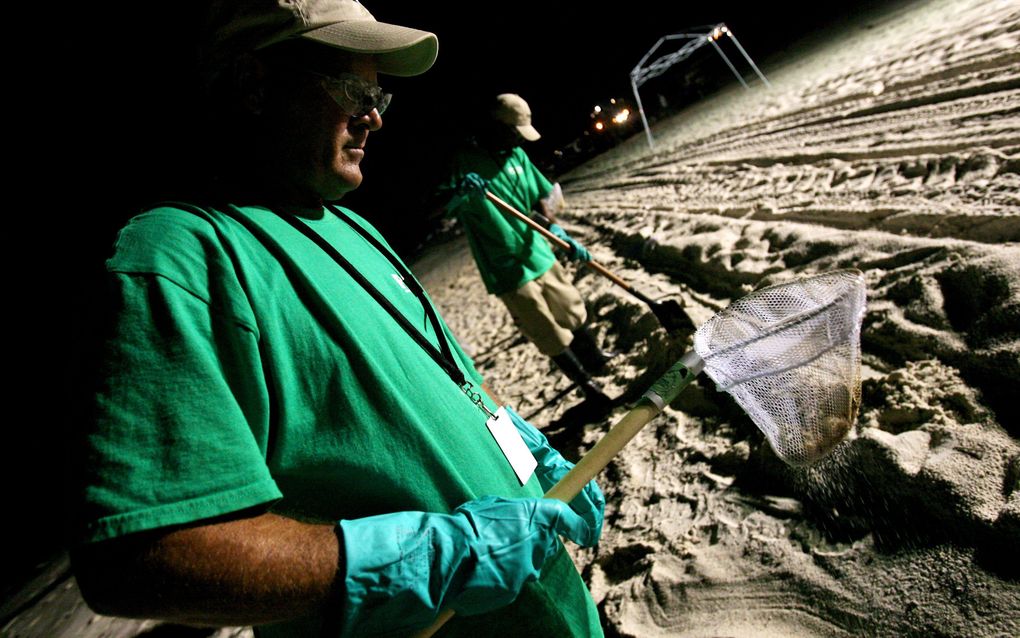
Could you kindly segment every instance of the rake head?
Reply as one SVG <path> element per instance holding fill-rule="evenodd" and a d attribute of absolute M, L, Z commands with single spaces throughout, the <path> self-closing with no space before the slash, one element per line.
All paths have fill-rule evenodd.
<path fill-rule="evenodd" d="M 685 331 L 689 332 L 694 330 L 695 326 L 689 316 L 680 304 L 675 300 L 670 299 L 652 302 L 654 303 L 649 304 L 652 311 L 660 323 L 668 332 Z"/>

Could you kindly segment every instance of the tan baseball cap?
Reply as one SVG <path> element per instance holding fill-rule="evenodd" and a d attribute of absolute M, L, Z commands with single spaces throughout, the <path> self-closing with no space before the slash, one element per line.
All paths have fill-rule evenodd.
<path fill-rule="evenodd" d="M 304 38 L 346 51 L 375 55 L 379 73 L 397 76 L 411 76 L 423 73 L 431 67 L 437 57 L 438 39 L 434 33 L 379 21 L 357 0 L 213 0 L 210 5 L 202 55 L 205 72 L 210 74 L 238 56 L 293 38 Z"/>
<path fill-rule="evenodd" d="M 491 112 L 494 119 L 516 128 L 525 140 L 532 141 L 538 140 L 541 136 L 531 123 L 531 111 L 526 101 L 517 94 L 505 93 L 497 96 Z"/>

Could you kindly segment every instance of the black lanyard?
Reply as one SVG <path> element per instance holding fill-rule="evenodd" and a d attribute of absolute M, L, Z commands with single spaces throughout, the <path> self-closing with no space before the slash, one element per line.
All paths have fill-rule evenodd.
<path fill-rule="evenodd" d="M 471 391 L 472 386 L 456 363 L 434 309 L 429 302 L 421 285 L 395 254 L 341 210 L 330 204 L 325 205 L 330 211 L 345 222 L 391 262 L 411 292 L 418 298 L 435 333 L 439 345 L 438 349 L 419 331 L 413 327 L 406 317 L 335 248 L 296 216 L 286 213 L 279 215 L 324 251 L 354 279 L 403 329 L 415 342 L 419 344 L 469 398 L 491 416 L 491 412 L 484 405 L 479 394 Z"/>

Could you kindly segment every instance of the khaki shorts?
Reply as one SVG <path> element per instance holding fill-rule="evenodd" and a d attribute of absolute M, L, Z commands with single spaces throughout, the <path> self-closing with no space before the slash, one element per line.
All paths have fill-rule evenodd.
<path fill-rule="evenodd" d="M 554 356 L 563 352 L 573 339 L 572 332 L 584 324 L 587 314 L 584 302 L 579 292 L 567 279 L 565 269 L 557 261 L 547 272 L 512 292 L 499 295 L 521 331 L 545 356 Z"/>

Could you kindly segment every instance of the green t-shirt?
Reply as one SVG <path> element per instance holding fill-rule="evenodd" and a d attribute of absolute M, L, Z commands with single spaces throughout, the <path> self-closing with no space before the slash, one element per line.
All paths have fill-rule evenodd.
<path fill-rule="evenodd" d="M 513 291 L 547 272 L 556 259 L 547 240 L 525 223 L 503 212 L 485 198 L 472 198 L 452 211 L 461 220 L 480 274 L 489 293 L 498 295 Z M 466 174 L 473 172 L 488 180 L 490 191 L 523 213 L 529 214 L 539 200 L 549 194 L 553 186 L 531 162 L 526 153 L 519 146 L 504 154 L 492 153 L 474 144 L 463 149 L 454 157 L 448 189 L 455 188 Z"/>
<path fill-rule="evenodd" d="M 86 435 L 87 470 L 82 478 L 81 542 L 91 542 L 259 507 L 294 518 L 329 521 L 407 510 L 445 512 L 482 495 L 540 496 L 535 478 L 522 488 L 485 426 L 485 416 L 437 364 L 331 257 L 273 212 L 262 207 L 199 209 L 186 206 L 158 208 L 136 217 L 121 231 L 107 269 L 111 282 L 113 317 L 105 343 L 95 416 Z M 447 635 L 473 635 L 479 623 L 512 627 L 537 623 L 538 635 L 598 635 L 597 615 L 582 581 L 564 549 L 510 607 L 479 617 L 454 619 Z M 351 262 L 435 345 L 437 339 L 417 297 L 408 290 L 391 263 L 345 222 L 326 210 L 323 218 L 306 222 Z M 315 636 L 322 619 L 312 618 L 258 628 L 259 636 Z M 482 379 L 443 323 L 443 330 L 461 370 L 480 387 Z M 347 211 L 357 222 L 382 239 L 364 220 Z"/>

